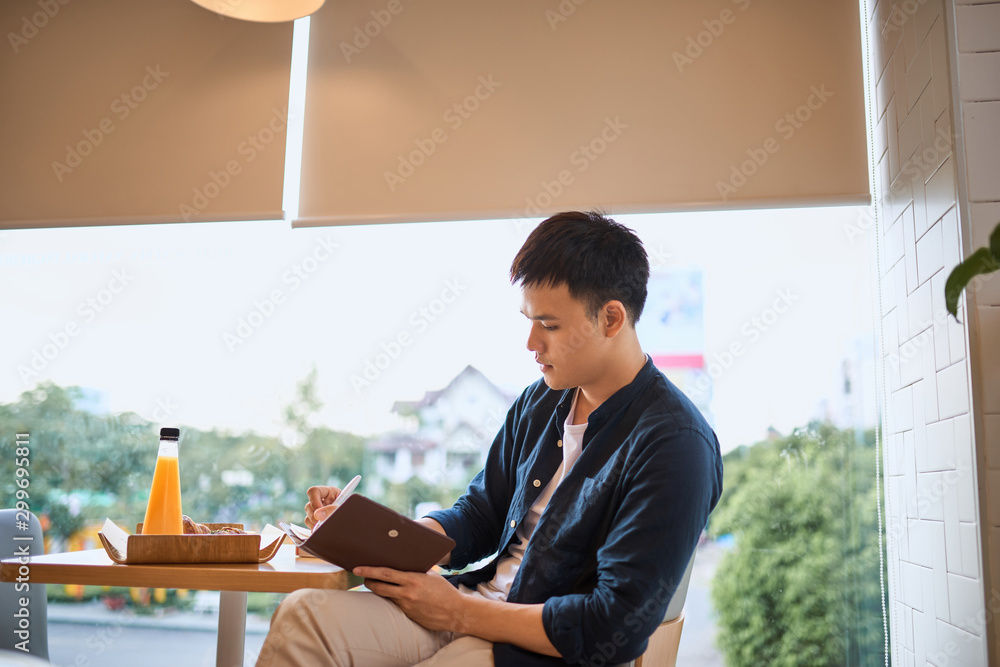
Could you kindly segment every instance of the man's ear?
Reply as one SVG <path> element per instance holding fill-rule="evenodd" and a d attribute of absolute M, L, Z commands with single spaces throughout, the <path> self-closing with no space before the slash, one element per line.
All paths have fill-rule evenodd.
<path fill-rule="evenodd" d="M 611 300 L 604 305 L 601 312 L 601 321 L 606 337 L 611 338 L 615 337 L 628 323 L 628 317 L 627 312 L 623 304 L 617 300 Z"/>

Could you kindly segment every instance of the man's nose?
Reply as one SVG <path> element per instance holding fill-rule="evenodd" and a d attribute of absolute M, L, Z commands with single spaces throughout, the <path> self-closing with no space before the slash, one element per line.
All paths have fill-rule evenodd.
<path fill-rule="evenodd" d="M 537 353 L 540 351 L 540 343 L 539 339 L 536 335 L 536 330 L 535 326 L 532 326 L 529 333 L 526 343 L 526 348 L 530 351 Z"/>

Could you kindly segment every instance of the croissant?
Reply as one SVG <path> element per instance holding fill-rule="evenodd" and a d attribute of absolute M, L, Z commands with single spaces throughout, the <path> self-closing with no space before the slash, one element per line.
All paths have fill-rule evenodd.
<path fill-rule="evenodd" d="M 182 515 L 183 533 L 186 534 L 209 534 L 212 532 L 210 528 L 203 524 L 195 522 L 187 515 Z"/>
<path fill-rule="evenodd" d="M 246 531 L 232 527 L 225 527 L 215 530 L 213 530 L 205 524 L 198 523 L 194 521 L 186 515 L 182 515 L 183 530 L 184 534 L 236 534 L 243 535 L 248 534 Z"/>

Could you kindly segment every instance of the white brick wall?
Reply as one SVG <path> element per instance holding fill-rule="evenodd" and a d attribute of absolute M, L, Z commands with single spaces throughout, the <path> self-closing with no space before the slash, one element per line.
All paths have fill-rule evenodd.
<path fill-rule="evenodd" d="M 962 125 L 965 191 L 959 190 L 959 200 L 967 221 L 962 229 L 971 242 L 964 245 L 967 252 L 988 244 L 989 234 L 1000 220 L 1000 2 L 966 2 L 956 5 L 958 94 Z M 1000 418 L 1000 277 L 995 274 L 969 297 L 973 400 L 973 415 L 969 426 L 980 445 L 974 461 L 980 471 L 983 532 L 986 565 L 984 573 L 987 625 L 992 636 L 990 650 L 996 662 L 1000 653 L 1000 593 L 996 593 L 1000 585 L 1000 464 L 997 423 Z M 951 603 L 965 610 L 973 591 L 966 581 L 961 582 L 969 590 L 955 593 L 959 598 Z M 963 541 L 971 543 L 971 534 Z"/>
<path fill-rule="evenodd" d="M 1000 277 L 977 292 L 961 325 L 946 315 L 943 296 L 946 274 L 973 248 L 983 244 L 1000 217 L 1000 15 L 1000 3 L 953 0 L 869 0 L 868 33 L 872 49 L 875 173 L 880 222 L 876 243 L 880 263 L 881 309 L 884 364 L 888 541 L 893 665 L 988 665 L 988 649 L 999 665 L 997 618 L 1000 595 L 984 595 L 1000 577 L 991 553 L 1000 553 L 1000 341 Z M 983 541 L 990 544 L 992 568 L 984 568 Z M 973 340 L 973 354 L 966 353 L 968 339 Z M 976 452 L 974 430 L 982 444 Z M 956 134 L 965 138 L 956 146 Z"/>

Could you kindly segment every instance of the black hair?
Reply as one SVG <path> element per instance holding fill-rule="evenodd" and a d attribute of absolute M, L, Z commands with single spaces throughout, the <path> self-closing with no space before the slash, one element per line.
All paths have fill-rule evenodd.
<path fill-rule="evenodd" d="M 583 302 L 590 317 L 595 320 L 604 304 L 617 299 L 624 305 L 630 322 L 634 326 L 641 314 L 646 300 L 649 265 L 647 255 L 640 240 L 633 231 L 598 212 L 571 212 L 559 213 L 547 219 L 532 231 L 512 262 L 510 273 L 511 282 L 529 286 L 539 285 L 556 287 L 565 283 L 571 296 Z"/>

